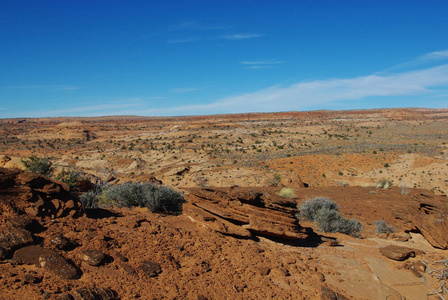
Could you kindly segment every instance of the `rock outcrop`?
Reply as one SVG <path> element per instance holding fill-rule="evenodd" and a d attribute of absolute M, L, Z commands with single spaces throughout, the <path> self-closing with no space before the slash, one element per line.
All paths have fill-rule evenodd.
<path fill-rule="evenodd" d="M 184 206 L 184 213 L 192 219 L 199 222 L 204 226 L 227 235 L 233 235 L 241 237 L 248 237 L 252 235 L 256 235 L 274 238 L 297 240 L 306 240 L 315 235 L 310 230 L 306 230 L 299 225 L 295 215 L 297 211 L 295 202 L 286 198 L 277 195 L 272 191 L 267 193 L 266 189 L 261 189 L 237 187 L 230 188 L 192 188 L 188 189 L 189 193 L 185 196 L 188 203 Z"/>

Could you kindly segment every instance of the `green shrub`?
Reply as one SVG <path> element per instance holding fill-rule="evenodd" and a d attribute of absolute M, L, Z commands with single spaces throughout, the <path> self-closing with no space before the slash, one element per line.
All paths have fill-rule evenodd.
<path fill-rule="evenodd" d="M 283 197 L 291 198 L 295 198 L 296 196 L 294 190 L 290 188 L 286 187 L 285 187 L 280 191 L 279 195 Z"/>
<path fill-rule="evenodd" d="M 321 197 L 316 197 L 311 200 L 304 202 L 300 207 L 300 216 L 315 222 L 319 230 L 325 232 L 338 232 L 357 237 L 362 227 L 361 223 L 355 219 L 349 220 L 342 217 L 338 210 L 337 204 L 329 198 Z"/>
<path fill-rule="evenodd" d="M 50 177 L 54 171 L 54 167 L 52 166 L 52 162 L 47 158 L 46 157 L 42 158 L 40 158 L 34 155 L 32 155 L 26 160 L 21 159 L 21 161 L 25 167 L 28 171 L 36 172 L 46 177 Z"/>
<path fill-rule="evenodd" d="M 377 220 L 379 221 L 375 221 L 374 223 L 376 227 L 376 232 L 379 234 L 385 234 L 394 233 L 395 231 L 396 230 L 392 227 L 387 225 L 387 223 L 383 220 Z"/>
<path fill-rule="evenodd" d="M 100 203 L 115 205 L 121 207 L 132 207 L 136 206 L 141 207 L 146 207 L 153 212 L 163 212 L 168 211 L 177 213 L 182 211 L 182 207 L 184 200 L 183 196 L 179 193 L 167 187 L 148 183 L 126 183 L 117 185 L 106 188 L 100 199 Z"/>
<path fill-rule="evenodd" d="M 87 209 L 94 209 L 99 207 L 98 202 L 98 193 L 94 190 L 90 190 L 92 191 L 89 191 L 80 195 L 79 199 L 83 206 Z"/>
<path fill-rule="evenodd" d="M 72 168 L 68 168 L 68 169 L 63 168 L 61 172 L 56 176 L 56 179 L 61 181 L 67 184 L 69 188 L 70 191 L 73 192 L 77 191 L 78 185 L 84 178 L 84 176 L 83 172 L 77 169 Z"/>

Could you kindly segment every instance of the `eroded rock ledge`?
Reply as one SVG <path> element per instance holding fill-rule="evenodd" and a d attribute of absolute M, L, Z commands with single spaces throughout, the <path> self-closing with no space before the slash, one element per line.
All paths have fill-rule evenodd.
<path fill-rule="evenodd" d="M 189 188 L 186 197 L 187 202 L 184 208 L 184 213 L 193 220 L 199 222 L 204 226 L 224 234 L 242 237 L 249 237 L 253 235 L 263 236 L 282 239 L 307 240 L 316 238 L 316 234 L 309 228 L 303 228 L 295 217 L 298 212 L 295 201 L 277 195 L 272 188 L 254 188 L 233 187 L 229 188 Z"/>

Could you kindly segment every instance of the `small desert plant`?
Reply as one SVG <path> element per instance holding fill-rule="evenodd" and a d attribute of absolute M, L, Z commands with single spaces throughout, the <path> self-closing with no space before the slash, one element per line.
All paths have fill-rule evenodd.
<path fill-rule="evenodd" d="M 98 197 L 99 195 L 94 191 L 96 190 L 92 190 L 82 194 L 79 198 L 80 201 L 84 207 L 84 208 L 89 209 L 93 209 L 98 208 Z"/>
<path fill-rule="evenodd" d="M 83 172 L 77 169 L 73 168 L 69 168 L 67 169 L 63 168 L 61 172 L 56 176 L 56 179 L 61 181 L 67 184 L 71 192 L 76 192 L 79 182 L 80 182 L 84 179 L 84 175 Z"/>
<path fill-rule="evenodd" d="M 148 183 L 126 183 L 109 187 L 107 187 L 100 198 L 100 202 L 107 203 L 121 207 L 132 207 L 136 206 L 141 207 L 146 207 L 153 212 L 163 212 L 168 211 L 177 213 L 181 211 L 184 200 L 183 196 L 179 193 L 167 187 Z"/>
<path fill-rule="evenodd" d="M 357 237 L 362 227 L 361 223 L 355 219 L 349 220 L 342 217 L 338 210 L 337 204 L 329 198 L 321 197 L 316 197 L 311 200 L 304 202 L 300 207 L 300 216 L 304 217 L 310 221 L 314 221 L 320 231 L 327 232 L 338 232 Z"/>
<path fill-rule="evenodd" d="M 54 171 L 54 167 L 52 166 L 52 162 L 47 158 L 46 157 L 42 158 L 40 158 L 34 155 L 32 155 L 26 160 L 21 159 L 21 161 L 25 167 L 25 169 L 29 171 L 36 172 L 46 177 L 50 177 Z"/>
<path fill-rule="evenodd" d="M 290 198 L 295 198 L 296 196 L 294 190 L 290 188 L 286 187 L 282 188 L 279 194 L 280 196 Z"/>
<path fill-rule="evenodd" d="M 380 179 L 376 184 L 375 187 L 377 188 L 390 189 L 388 188 L 392 187 L 393 183 L 389 180 L 382 178 L 384 179 Z"/>
<path fill-rule="evenodd" d="M 374 221 L 374 225 L 376 226 L 376 229 L 375 229 L 378 234 L 385 234 L 394 233 L 395 231 L 396 230 L 392 227 L 387 225 L 387 223 L 383 220 L 377 220 L 379 221 Z"/>
<path fill-rule="evenodd" d="M 315 219 L 316 213 L 320 210 L 325 209 L 338 211 L 338 205 L 333 201 L 329 198 L 323 197 L 316 197 L 311 200 L 305 201 L 299 208 L 300 212 L 300 216 L 307 219 L 308 220 L 313 222 Z"/>

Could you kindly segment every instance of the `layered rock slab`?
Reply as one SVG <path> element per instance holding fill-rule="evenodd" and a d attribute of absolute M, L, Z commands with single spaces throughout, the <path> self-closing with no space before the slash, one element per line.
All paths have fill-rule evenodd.
<path fill-rule="evenodd" d="M 304 240 L 310 238 L 311 232 L 300 226 L 295 216 L 298 212 L 296 208 L 295 201 L 280 196 L 274 193 L 274 189 L 268 189 L 236 187 L 230 188 L 189 188 L 188 193 L 185 197 L 188 203 L 184 210 L 184 214 L 195 220 L 202 219 L 202 224 L 221 233 L 246 237 L 250 235 L 259 235 L 269 237 L 285 239 L 300 239 Z"/>

